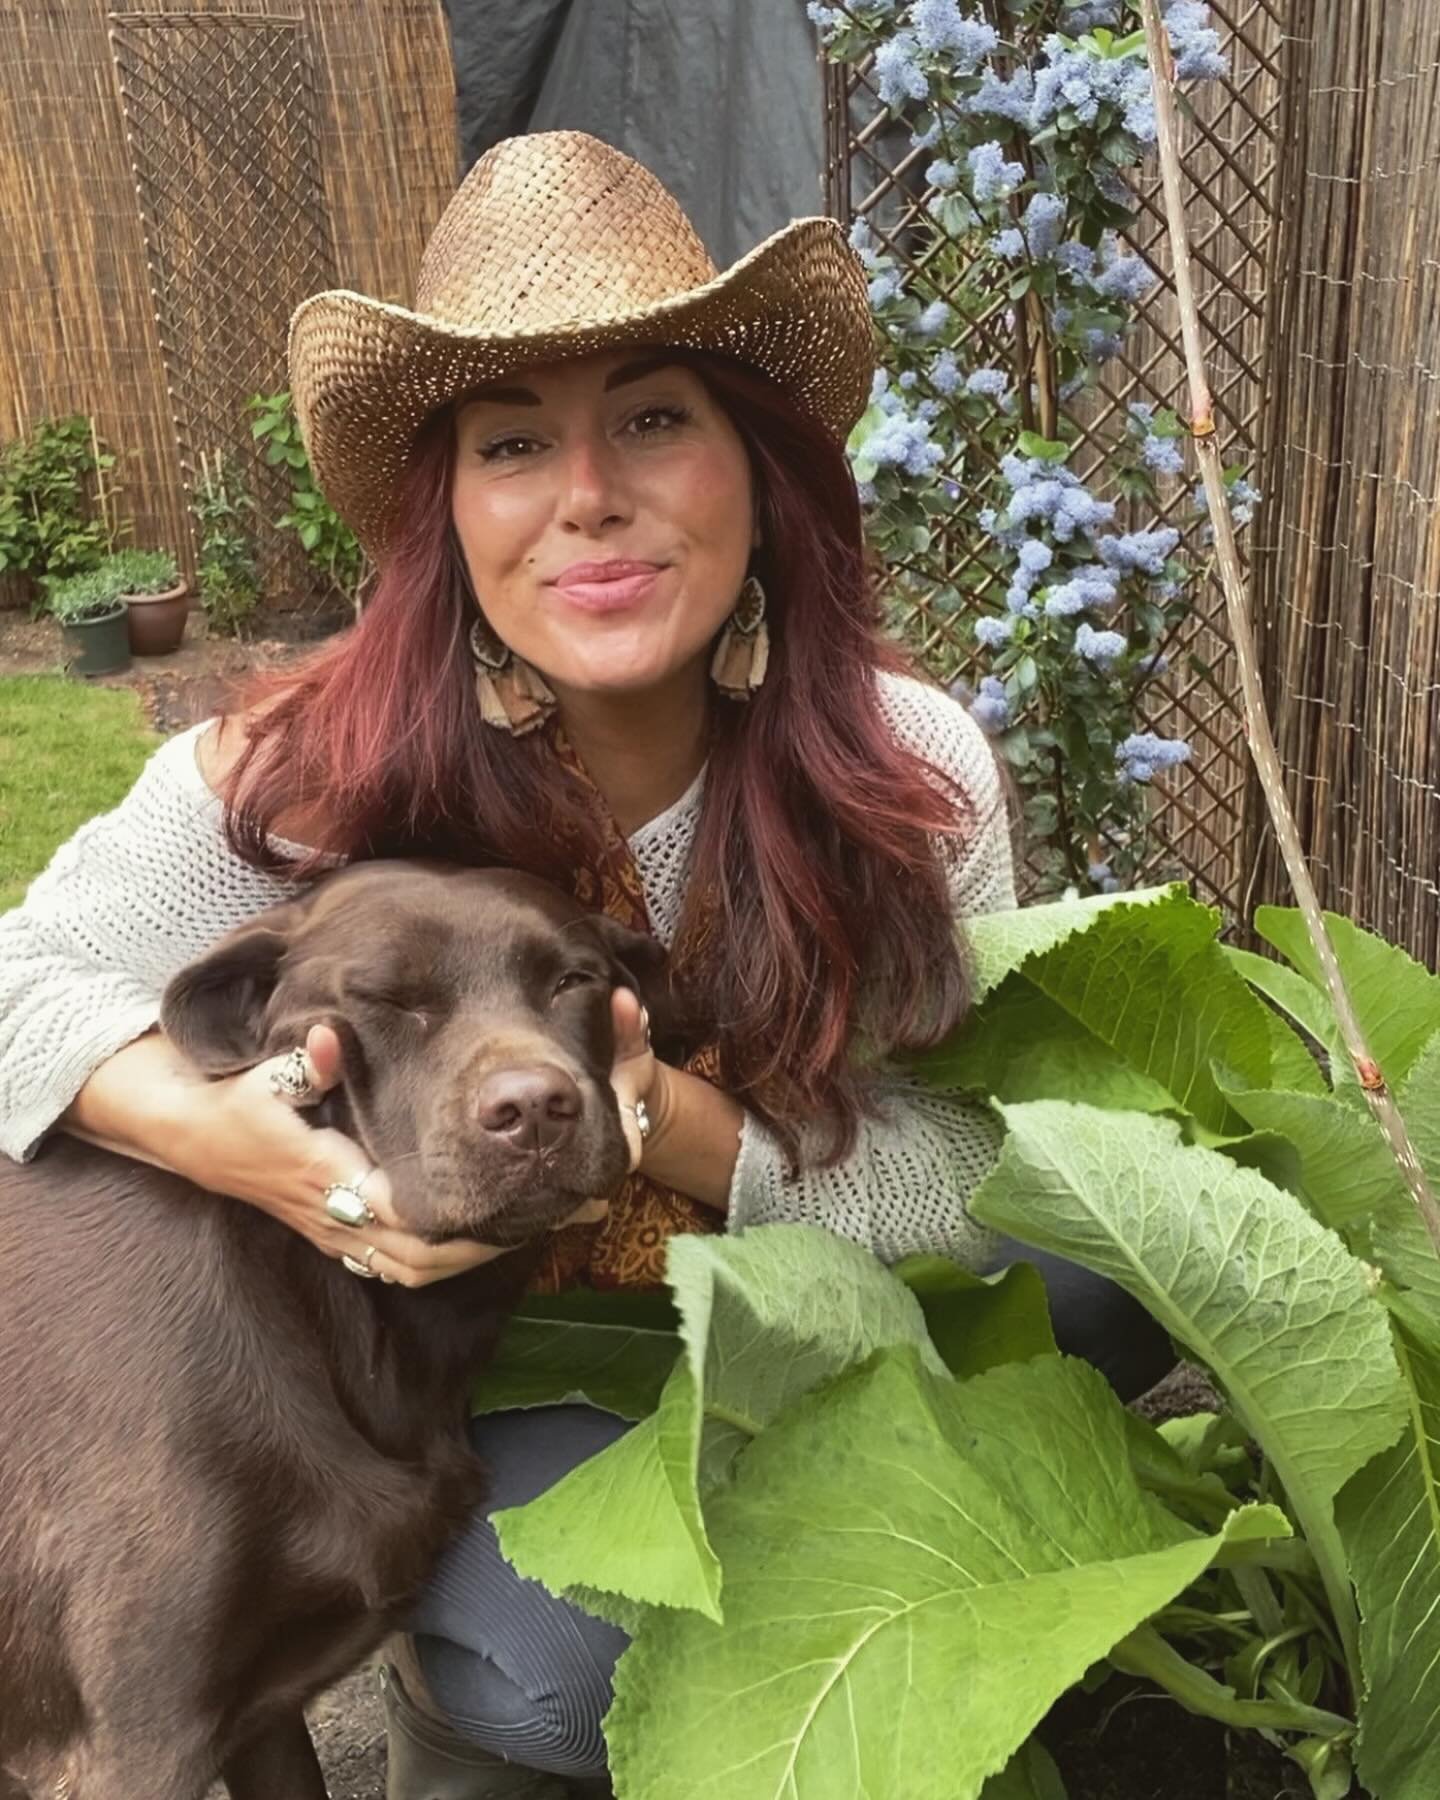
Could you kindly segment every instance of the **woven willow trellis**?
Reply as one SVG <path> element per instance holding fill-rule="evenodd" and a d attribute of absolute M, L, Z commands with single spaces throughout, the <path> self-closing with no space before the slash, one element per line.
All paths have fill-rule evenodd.
<path fill-rule="evenodd" d="M 1286 0 L 1213 0 L 1212 11 L 1231 62 L 1231 79 L 1198 87 L 1184 149 L 1202 314 L 1212 343 L 1218 421 L 1226 462 L 1253 468 L 1261 429 L 1282 94 L 1278 65 Z M 1191 738 L 1195 760 L 1169 782 L 1159 800 L 1157 868 L 1181 866 L 1233 915 L 1242 909 L 1247 885 L 1245 817 L 1251 789 L 1217 582 L 1204 582 L 1187 643 L 1178 646 L 1150 725 Z M 931 296 L 914 258 L 927 191 L 923 173 L 934 153 L 910 147 L 910 133 L 882 109 L 868 68 L 834 67 L 827 72 L 827 202 L 844 223 L 861 217 Z M 1173 288 L 1165 278 L 1148 301 L 1122 356 L 1105 366 L 1099 386 L 1070 410 L 1080 434 L 1071 465 L 1088 480 L 1102 461 L 1102 444 L 1137 399 L 1188 411 Z M 968 657 L 967 623 L 930 607 L 924 592 L 958 580 L 974 557 L 975 531 L 966 524 L 937 538 L 930 554 L 901 570 L 919 591 L 905 624 L 908 636 L 940 672 L 947 672 Z M 1146 168 L 1130 243 L 1163 278 L 1168 268 L 1158 170 Z M 956 356 L 974 367 L 1011 361 L 1013 340 L 1002 295 L 989 314 L 970 323 Z M 1165 517 L 1185 531 L 1193 552 L 1197 519 L 1186 492 L 1170 500 Z"/>
<path fill-rule="evenodd" d="M 253 456 L 246 406 L 248 395 L 276 385 L 289 316 L 298 296 L 335 283 L 335 255 L 320 175 L 316 98 L 305 24 L 300 18 L 240 13 L 109 13 L 112 48 L 145 238 L 157 327 L 185 486 L 192 491 L 200 479 L 201 457 L 228 450 L 255 485 L 262 513 L 274 518 L 290 498 L 283 470 L 270 470 Z M 309 587 L 313 579 L 293 537 L 261 533 L 262 578 L 270 589 Z"/>

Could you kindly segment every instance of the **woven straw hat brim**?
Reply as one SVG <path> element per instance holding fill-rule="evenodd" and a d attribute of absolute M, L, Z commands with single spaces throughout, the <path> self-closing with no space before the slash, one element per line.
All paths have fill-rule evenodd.
<path fill-rule="evenodd" d="M 875 336 L 864 271 L 835 219 L 811 218 L 793 221 L 705 284 L 633 311 L 565 321 L 541 330 L 500 335 L 470 329 L 348 290 L 329 290 L 305 300 L 292 316 L 289 337 L 290 374 L 298 421 L 316 479 L 335 511 L 350 525 L 373 561 L 382 560 L 395 526 L 397 482 L 423 421 L 432 411 L 473 387 L 529 365 L 633 345 L 680 346 L 724 352 L 763 371 L 842 443 L 867 404 L 875 359 Z"/>

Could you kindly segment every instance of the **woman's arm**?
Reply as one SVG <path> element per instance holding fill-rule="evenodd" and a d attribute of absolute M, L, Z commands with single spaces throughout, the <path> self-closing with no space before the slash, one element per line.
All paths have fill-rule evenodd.
<path fill-rule="evenodd" d="M 275 877 L 250 868 L 231 852 L 220 827 L 221 809 L 195 759 L 205 726 L 164 743 L 118 808 L 83 825 L 59 850 L 19 907 L 0 917 L 0 1152 L 21 1161 L 29 1157 L 98 1068 L 155 1027 L 165 983 L 186 962 L 203 953 L 226 929 L 296 891 Z M 115 1075 L 118 1082 L 147 1069 L 154 1049 L 139 1049 Z M 129 1092 L 137 1106 L 144 1102 L 138 1087 Z"/>

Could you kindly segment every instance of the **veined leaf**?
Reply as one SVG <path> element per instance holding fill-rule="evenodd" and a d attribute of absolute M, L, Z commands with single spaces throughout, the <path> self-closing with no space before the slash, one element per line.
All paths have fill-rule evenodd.
<path fill-rule="evenodd" d="M 1440 1262 L 1408 1189 L 1397 1178 L 1395 1193 L 1375 1214 L 1371 1228 L 1371 1253 L 1394 1284 L 1411 1291 L 1440 1319 Z M 1396 1097 L 1414 1148 L 1434 1190 L 1440 1191 L 1440 1034 L 1435 1035 L 1423 1048 Z"/>
<path fill-rule="evenodd" d="M 1101 914 L 1116 906 L 1142 907 L 1164 898 L 1188 898 L 1185 888 L 1177 883 L 1162 887 L 1061 901 L 980 915 L 966 921 L 965 935 L 976 999 L 981 998 L 1031 958 L 1051 949 L 1077 933 L 1088 929 Z"/>
<path fill-rule="evenodd" d="M 1333 1518 L 1334 1496 L 1351 1476 L 1396 1440 L 1406 1405 L 1384 1314 L 1367 1292 L 1362 1266 L 1290 1196 L 1213 1151 L 1182 1145 L 1176 1123 L 1052 1102 L 1000 1108 L 1010 1130 L 999 1164 L 971 1200 L 976 1218 L 1105 1274 L 1135 1296 L 1214 1375 L 1276 1472 L 1320 1566 L 1353 1663 L 1353 1604 Z"/>
<path fill-rule="evenodd" d="M 987 1779 L 979 1800 L 1067 1800 L 1065 1788 L 1059 1771 L 1050 1755 L 1036 1739 L 1031 1738 L 1016 1752 L 1003 1771 Z"/>
<path fill-rule="evenodd" d="M 677 1236 L 669 1245 L 668 1276 L 680 1314 L 682 1353 L 666 1381 L 657 1413 L 529 1503 L 494 1515 L 502 1549 L 519 1571 L 558 1593 L 596 1592 L 646 1604 L 694 1609 L 712 1619 L 720 1618 L 720 1568 L 707 1537 L 700 1495 L 727 1478 L 736 1455 L 777 1413 L 814 1387 L 887 1345 L 910 1344 L 937 1374 L 945 1369 L 928 1336 L 920 1303 L 869 1253 L 821 1228 L 799 1225 L 755 1227 L 738 1237 Z"/>
<path fill-rule="evenodd" d="M 1361 1660 L 1365 1678 L 1356 1758 L 1361 1779 L 1378 1800 L 1431 1800 L 1440 1790 L 1440 1340 L 1440 1327 L 1434 1312 L 1420 1313 L 1402 1297 L 1395 1305 L 1396 1346 L 1409 1397 L 1407 1426 L 1399 1442 L 1374 1460 L 1350 1482 L 1338 1500 L 1337 1521 L 1356 1584 L 1361 1612 Z"/>
<path fill-rule="evenodd" d="M 1037 1268 L 1021 1261 L 992 1276 L 981 1277 L 940 1256 L 916 1256 L 895 1265 L 892 1271 L 918 1298 L 931 1340 L 948 1370 L 963 1380 L 1000 1364 L 1058 1352 L 1051 1325 L 1046 1288 Z"/>
<path fill-rule="evenodd" d="M 955 1039 L 913 1062 L 916 1074 L 936 1087 L 981 1093 L 1008 1101 L 1082 1096 L 1088 1103 L 1123 1110 L 1159 1111 L 1176 1104 L 1168 1091 L 1023 978 L 1007 981 L 975 1010 Z"/>
<path fill-rule="evenodd" d="M 1403 1193 L 1397 1166 L 1383 1135 L 1371 1118 L 1333 1098 L 1277 1091 L 1226 1091 L 1231 1104 L 1257 1129 L 1277 1132 L 1296 1146 L 1305 1193 L 1318 1220 L 1340 1232 L 1363 1221 Z"/>
<path fill-rule="evenodd" d="M 1340 916 L 1326 912 L 1325 921 L 1360 1024 L 1372 1054 L 1393 1089 L 1405 1079 L 1427 1041 L 1440 1031 L 1440 980 L 1398 948 Z M 1261 906 L 1255 916 L 1256 929 L 1319 991 L 1329 1017 L 1331 1039 L 1339 1039 L 1319 966 L 1299 911 Z M 1336 1086 L 1354 1085 L 1353 1073 L 1343 1052 L 1337 1057 L 1333 1074 Z"/>
<path fill-rule="evenodd" d="M 582 1289 L 573 1295 L 532 1296 L 507 1323 L 493 1359 L 471 1386 L 471 1413 L 581 1401 L 633 1420 L 653 1413 L 680 1348 L 673 1309 L 663 1296 L 594 1293 Z"/>
<path fill-rule="evenodd" d="M 1006 1765 L 1056 1698 L 1119 1639 L 1194 1581 L 1226 1542 L 1288 1533 L 1274 1508 L 1243 1508 L 1214 1537 L 1196 1534 L 1139 1487 L 1128 1465 L 1124 1411 L 1099 1373 L 1076 1361 L 1042 1356 L 959 1383 L 934 1375 L 904 1349 L 887 1352 L 790 1408 L 755 1443 L 706 1510 L 726 1574 L 725 1623 L 716 1627 L 692 1613 L 653 1613 L 621 1662 L 606 1730 L 619 1789 L 631 1800 L 792 1800 L 864 1794 L 918 1800 L 973 1800 Z"/>
<path fill-rule="evenodd" d="M 922 1076 L 936 1085 L 970 1087 L 1008 1099 L 1081 1098 L 1092 1104 L 1191 1112 L 1201 1130 L 1220 1136 L 1239 1136 L 1245 1123 L 1228 1104 L 1215 1075 L 1243 1088 L 1268 1089 L 1281 1077 L 1290 1085 L 1324 1087 L 1306 1050 L 1231 966 L 1217 942 L 1218 915 L 1175 886 L 1138 895 L 1119 895 L 985 916 L 970 923 L 968 933 L 980 991 L 991 995 L 952 1039 L 917 1063 Z"/>
<path fill-rule="evenodd" d="M 1326 995 L 1296 970 L 1255 953 L 1232 946 L 1224 946 L 1224 953 L 1231 966 L 1323 1047 L 1329 1048 L 1334 1038 L 1335 1024 Z"/>

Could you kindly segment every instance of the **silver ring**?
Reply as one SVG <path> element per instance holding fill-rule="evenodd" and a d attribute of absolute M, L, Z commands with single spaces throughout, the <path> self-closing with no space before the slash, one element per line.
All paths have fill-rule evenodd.
<path fill-rule="evenodd" d="M 620 1103 L 622 1110 L 631 1113 L 634 1117 L 638 1134 L 643 1144 L 649 1137 L 652 1127 L 645 1101 L 642 1097 L 635 1104 Z"/>
<path fill-rule="evenodd" d="M 375 1223 L 375 1214 L 358 1190 L 371 1171 L 353 1181 L 332 1183 L 324 1190 L 324 1204 L 327 1214 L 337 1223 L 348 1228 L 356 1229 Z"/>
<path fill-rule="evenodd" d="M 361 1260 L 344 1253 L 340 1259 L 343 1267 L 351 1273 L 364 1279 L 379 1279 L 379 1272 L 372 1269 L 370 1265 L 377 1252 L 377 1248 L 373 1245 L 367 1247 Z"/>
<path fill-rule="evenodd" d="M 283 1061 L 269 1076 L 269 1084 L 272 1092 L 280 1097 L 299 1102 L 314 1098 L 317 1091 L 308 1078 L 305 1049 L 297 1046 L 287 1053 Z"/>

